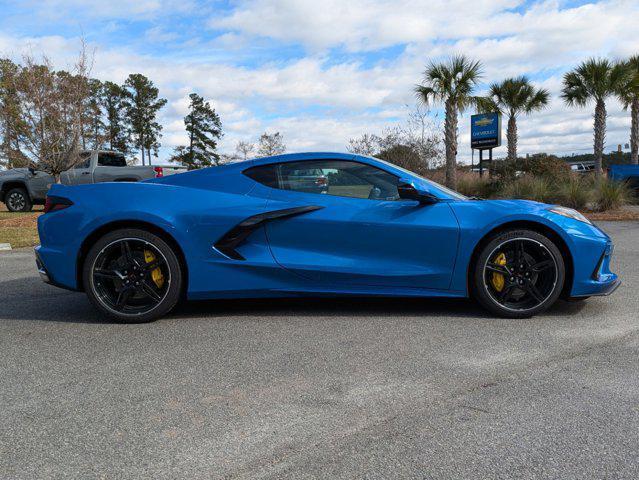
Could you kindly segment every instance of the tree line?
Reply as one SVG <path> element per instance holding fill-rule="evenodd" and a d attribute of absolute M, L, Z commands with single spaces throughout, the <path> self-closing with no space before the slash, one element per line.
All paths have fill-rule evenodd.
<path fill-rule="evenodd" d="M 78 150 L 106 148 L 129 154 L 136 150 L 140 152 L 143 164 L 150 163 L 152 157 L 156 157 L 160 144 L 162 127 L 157 120 L 157 113 L 168 102 L 159 96 L 159 92 L 151 80 L 139 73 L 130 74 L 122 85 L 89 77 L 89 59 L 84 49 L 71 70 L 55 70 L 46 56 L 37 60 L 29 56 L 24 57 L 20 65 L 8 59 L 0 59 L 0 159 L 6 168 L 34 165 L 56 175 L 72 166 Z"/>
<path fill-rule="evenodd" d="M 91 149 L 105 149 L 118 151 L 128 156 L 139 152 L 143 166 L 152 162 L 161 147 L 162 127 L 157 118 L 160 111 L 167 103 L 152 80 L 139 73 L 131 73 L 122 84 L 90 78 L 91 59 L 83 45 L 77 60 L 69 70 L 55 70 L 47 56 L 37 59 L 27 54 L 19 64 L 7 58 L 0 58 L 0 165 L 8 169 L 29 166 L 43 170 L 59 178 L 60 173 L 74 166 L 80 150 Z M 223 136 L 221 119 L 210 103 L 197 93 L 190 93 L 189 113 L 183 118 L 188 142 L 176 147 L 169 160 L 186 166 L 190 169 L 205 167 L 256 156 L 267 156 L 283 153 L 286 149 L 280 132 L 262 134 L 256 143 L 239 141 L 233 154 L 221 154 L 217 152 L 218 142 Z"/>

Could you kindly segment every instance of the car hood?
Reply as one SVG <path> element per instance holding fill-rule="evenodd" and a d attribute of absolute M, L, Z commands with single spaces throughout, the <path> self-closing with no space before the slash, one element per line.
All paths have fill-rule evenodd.
<path fill-rule="evenodd" d="M 4 179 L 8 177 L 22 178 L 23 177 L 27 175 L 28 169 L 24 168 L 17 168 L 13 169 L 4 171 L 0 171 L 0 179 Z"/>
<path fill-rule="evenodd" d="M 504 214 L 517 212 L 518 213 L 538 213 L 546 210 L 553 205 L 530 200 L 509 199 L 511 200 L 481 200 L 481 203 L 484 204 L 488 207 L 503 211 Z"/>

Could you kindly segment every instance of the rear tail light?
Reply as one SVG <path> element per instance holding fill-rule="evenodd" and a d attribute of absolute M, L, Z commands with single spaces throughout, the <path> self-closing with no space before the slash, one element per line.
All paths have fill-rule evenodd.
<path fill-rule="evenodd" d="M 159 178 L 163 177 L 163 168 L 158 166 L 154 167 L 155 174 L 155 178 Z"/>
<path fill-rule="evenodd" d="M 54 211 L 61 210 L 67 208 L 72 205 L 74 205 L 72 201 L 66 198 L 54 196 L 47 196 L 44 207 L 44 213 L 48 213 Z"/>

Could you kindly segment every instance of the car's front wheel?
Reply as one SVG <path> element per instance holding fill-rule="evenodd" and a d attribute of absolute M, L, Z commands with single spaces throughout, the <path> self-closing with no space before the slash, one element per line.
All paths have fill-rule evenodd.
<path fill-rule="evenodd" d="M 472 280 L 473 294 L 480 304 L 496 315 L 509 318 L 527 318 L 546 310 L 559 298 L 565 281 L 565 267 L 562 255 L 557 246 L 547 237 L 532 230 L 509 230 L 496 235 L 483 247 L 475 262 Z"/>
<path fill-rule="evenodd" d="M 13 188 L 7 192 L 4 200 L 8 210 L 11 212 L 26 212 L 31 211 L 32 207 L 32 203 L 28 193 L 24 188 Z"/>
<path fill-rule="evenodd" d="M 91 302 L 102 312 L 118 321 L 129 323 L 138 323 L 152 321 L 169 312 L 179 300 L 182 286 L 182 273 L 178 257 L 169 244 L 157 235 L 138 229 L 122 229 L 108 233 L 97 241 L 87 254 L 83 268 L 83 286 Z"/>

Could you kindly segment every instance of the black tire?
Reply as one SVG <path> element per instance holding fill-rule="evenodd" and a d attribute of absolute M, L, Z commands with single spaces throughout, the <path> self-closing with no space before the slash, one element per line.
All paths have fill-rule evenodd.
<path fill-rule="evenodd" d="M 20 187 L 17 187 L 12 189 L 7 192 L 4 198 L 5 205 L 10 212 L 27 212 L 32 210 L 32 202 L 28 193 L 25 189 Z"/>
<path fill-rule="evenodd" d="M 170 312 L 179 301 L 183 282 L 182 270 L 177 256 L 170 245 L 157 235 L 141 229 L 121 229 L 106 234 L 95 243 L 86 256 L 83 266 L 83 284 L 85 292 L 94 306 L 104 314 L 119 322 L 126 323 L 141 323 L 153 321 Z M 153 275 L 155 270 L 159 270 L 162 281 L 161 286 Z M 147 252 L 151 252 L 153 260 L 147 260 Z"/>
<path fill-rule="evenodd" d="M 508 318 L 528 318 L 544 311 L 556 302 L 561 294 L 565 279 L 565 266 L 561 253 L 555 244 L 547 237 L 537 232 L 523 229 L 501 232 L 487 242 L 482 249 L 473 265 L 471 286 L 472 294 L 483 307 L 497 316 Z"/>

